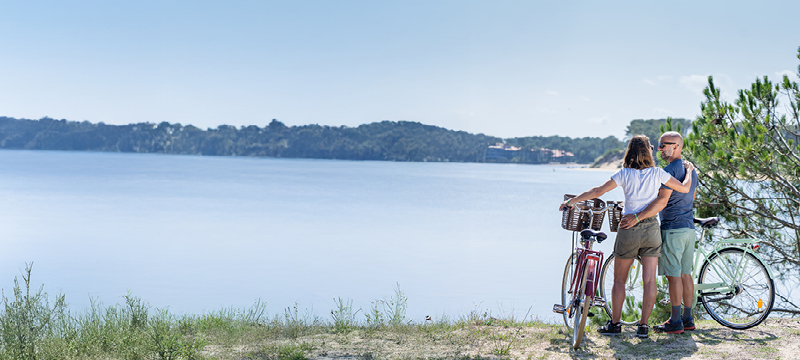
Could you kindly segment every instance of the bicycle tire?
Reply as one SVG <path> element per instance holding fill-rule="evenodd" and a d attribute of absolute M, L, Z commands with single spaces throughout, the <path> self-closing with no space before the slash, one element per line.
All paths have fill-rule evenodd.
<path fill-rule="evenodd" d="M 633 262 L 631 270 L 629 269 L 628 276 L 625 287 L 626 293 L 625 302 L 623 305 L 623 315 L 620 322 L 626 325 L 637 325 L 641 317 L 641 310 L 643 299 L 643 284 L 641 277 L 642 266 L 641 262 L 638 258 Z M 606 260 L 603 265 L 600 282 L 600 294 L 606 302 L 604 308 L 610 319 L 612 316 L 612 290 L 614 278 L 614 261 L 615 257 L 612 253 Z"/>
<path fill-rule="evenodd" d="M 576 304 L 576 309 L 574 318 L 573 333 L 573 349 L 577 349 L 580 345 L 584 334 L 586 321 L 591 303 L 591 294 L 586 294 L 586 282 L 589 269 L 588 262 L 584 270 L 578 292 L 578 299 L 583 299 L 583 301 L 578 301 Z"/>
<path fill-rule="evenodd" d="M 745 261 L 742 281 L 736 285 L 735 292 L 723 293 L 714 293 L 707 290 L 700 292 L 700 300 L 708 314 L 721 325 L 734 329 L 748 329 L 757 325 L 767 318 L 773 307 L 775 294 L 774 281 L 770 278 L 766 265 L 756 257 L 740 248 L 726 248 L 715 252 L 703 263 L 698 278 L 698 284 L 722 282 L 728 284 L 735 283 L 727 275 L 723 275 L 713 269 L 712 264 L 729 269 L 735 268 L 740 261 Z M 767 304 L 763 304 L 766 300 Z"/>
<path fill-rule="evenodd" d="M 561 304 L 565 309 L 563 316 L 565 325 L 570 332 L 574 329 L 570 321 L 570 315 L 572 311 L 571 303 L 573 298 L 569 292 L 571 289 L 573 275 L 574 276 L 576 253 L 571 254 L 566 263 L 562 281 Z"/>

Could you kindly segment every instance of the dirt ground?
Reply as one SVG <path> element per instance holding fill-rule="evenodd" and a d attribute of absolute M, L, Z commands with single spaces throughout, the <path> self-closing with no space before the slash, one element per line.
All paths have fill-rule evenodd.
<path fill-rule="evenodd" d="M 369 359 L 760 359 L 800 359 L 800 320 L 792 319 L 770 318 L 757 327 L 746 330 L 734 330 L 723 327 L 712 321 L 697 322 L 698 329 L 679 335 L 651 333 L 649 339 L 641 339 L 635 336 L 635 327 L 624 327 L 622 336 L 608 337 L 596 334 L 596 327 L 590 327 L 578 351 L 571 348 L 571 336 L 563 325 L 540 324 L 529 326 L 473 326 L 450 329 L 416 327 L 411 329 L 368 332 L 358 330 L 345 334 L 321 334 L 289 340 L 278 340 L 234 347 L 207 347 L 203 354 L 209 359 L 268 359 L 291 358 L 292 351 L 308 359 L 322 360 Z"/>
<path fill-rule="evenodd" d="M 717 322 L 707 321 L 699 325 L 697 330 L 678 335 L 651 333 L 650 339 L 640 339 L 634 336 L 634 327 L 629 328 L 624 335 L 617 338 L 610 338 L 590 333 L 589 341 L 577 351 L 558 352 L 543 358 L 604 358 L 627 359 L 756 359 L 800 359 L 800 321 L 793 319 L 770 318 L 758 326 L 747 330 L 735 330 L 720 326 Z"/>

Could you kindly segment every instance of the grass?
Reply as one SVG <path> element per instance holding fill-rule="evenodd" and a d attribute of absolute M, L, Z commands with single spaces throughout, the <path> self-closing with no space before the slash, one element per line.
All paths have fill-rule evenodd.
<path fill-rule="evenodd" d="M 571 335 L 562 324 L 549 324 L 531 317 L 495 316 L 489 311 L 476 308 L 468 314 L 452 319 L 444 316 L 415 323 L 406 318 L 407 299 L 398 285 L 391 297 L 373 301 L 368 310 L 354 309 L 350 299 L 334 298 L 330 318 L 322 318 L 296 304 L 269 316 L 265 302 L 257 301 L 247 308 L 228 308 L 199 315 L 177 315 L 151 306 L 132 294 L 125 295 L 123 304 L 106 306 L 94 299 L 89 309 L 79 313 L 70 312 L 63 296 L 50 297 L 42 288 L 31 288 L 31 266 L 22 273 L 22 281 L 15 281 L 13 296 L 3 297 L 0 315 L 0 360 L 69 359 L 123 359 L 128 360 L 163 359 L 291 359 L 298 360 L 324 356 L 356 359 L 546 359 L 569 358 L 680 358 L 694 355 L 714 358 L 747 354 L 751 357 L 764 358 L 782 357 L 781 343 L 799 340 L 800 331 L 789 329 L 780 333 L 783 339 L 763 325 L 756 331 L 732 333 L 710 321 L 697 320 L 702 331 L 677 336 L 653 334 L 650 339 L 637 339 L 628 328 L 627 334 L 614 339 L 595 335 L 596 325 L 589 325 L 581 349 L 572 350 Z M 722 346 L 734 346 L 736 350 L 727 350 Z"/>

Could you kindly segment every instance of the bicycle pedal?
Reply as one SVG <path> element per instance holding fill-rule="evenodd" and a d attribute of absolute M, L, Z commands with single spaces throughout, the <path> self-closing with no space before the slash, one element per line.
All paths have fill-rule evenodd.
<path fill-rule="evenodd" d="M 564 314 L 566 310 L 564 306 L 560 304 L 554 304 L 553 307 L 553 312 L 555 313 Z"/>
<path fill-rule="evenodd" d="M 606 301 L 605 299 L 600 297 L 596 297 L 594 300 L 593 306 L 605 307 L 606 305 Z"/>

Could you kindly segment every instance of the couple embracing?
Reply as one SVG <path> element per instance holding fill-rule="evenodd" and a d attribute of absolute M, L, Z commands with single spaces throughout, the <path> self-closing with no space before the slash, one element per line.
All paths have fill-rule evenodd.
<path fill-rule="evenodd" d="M 562 210 L 581 201 L 597 198 L 618 186 L 623 188 L 625 199 L 622 219 L 614 247 L 614 282 L 611 295 L 612 319 L 597 330 L 604 335 L 621 335 L 620 319 L 625 297 L 625 280 L 634 261 L 639 257 L 643 268 L 642 278 L 644 290 L 641 316 L 636 335 L 646 339 L 649 331 L 648 320 L 656 300 L 656 273 L 668 276 L 671 306 L 671 317 L 663 324 L 655 327 L 656 332 L 681 333 L 695 328 L 691 315 L 694 298 L 694 285 L 691 277 L 695 236 L 694 231 L 692 205 L 696 193 L 697 177 L 693 164 L 682 159 L 683 139 L 679 132 L 666 132 L 660 137 L 659 144 L 660 157 L 669 164 L 663 169 L 656 167 L 652 154 L 653 147 L 646 135 L 638 135 L 631 139 L 625 152 L 622 168 L 603 184 L 562 203 L 558 209 Z M 660 212 L 660 225 L 654 216 Z M 681 314 L 681 301 L 685 305 Z"/>

